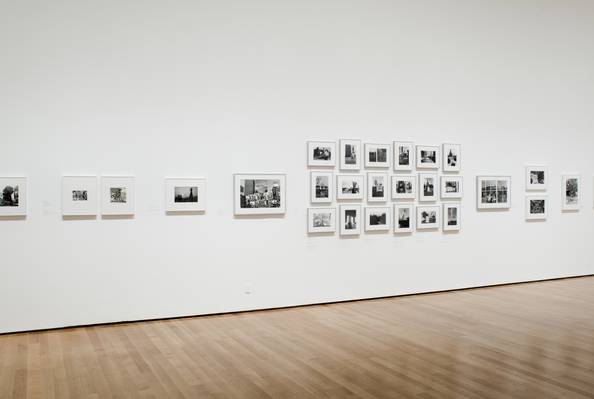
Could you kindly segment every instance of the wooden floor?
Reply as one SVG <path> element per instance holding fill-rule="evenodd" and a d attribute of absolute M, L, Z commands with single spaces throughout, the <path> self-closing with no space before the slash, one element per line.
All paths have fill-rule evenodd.
<path fill-rule="evenodd" d="M 93 327 L 0 336 L 0 398 L 296 398 L 594 398 L 594 277 L 417 296 L 230 315 Z"/>

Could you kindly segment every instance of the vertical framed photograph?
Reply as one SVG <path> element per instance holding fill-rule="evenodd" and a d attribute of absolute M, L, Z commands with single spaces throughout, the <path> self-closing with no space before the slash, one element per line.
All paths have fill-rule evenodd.
<path fill-rule="evenodd" d="M 526 168 L 526 191 L 546 191 L 548 187 L 548 169 L 546 166 L 538 165 L 527 165 Z"/>
<path fill-rule="evenodd" d="M 166 212 L 202 212 L 206 210 L 206 202 L 207 196 L 206 179 L 201 177 L 170 177 L 165 179 L 166 203 Z"/>
<path fill-rule="evenodd" d="M 308 208 L 308 234 L 321 233 L 334 233 L 336 230 L 336 208 Z"/>
<path fill-rule="evenodd" d="M 359 170 L 361 167 L 360 161 L 361 157 L 361 140 L 345 139 L 340 139 L 340 169 L 345 170 Z"/>
<path fill-rule="evenodd" d="M 412 200 L 416 199 L 416 176 L 412 175 L 394 175 L 391 179 L 392 199 L 397 200 Z"/>
<path fill-rule="evenodd" d="M 563 175 L 562 178 L 562 210 L 567 211 L 572 211 L 579 210 L 581 205 L 580 197 L 581 183 L 581 177 L 578 175 Z"/>
<path fill-rule="evenodd" d="M 102 215 L 112 216 L 121 215 L 133 215 L 135 212 L 135 178 L 132 176 L 102 176 L 101 195 L 101 211 Z"/>
<path fill-rule="evenodd" d="M 347 236 L 360 235 L 361 231 L 361 205 L 340 205 L 340 235 Z"/>
<path fill-rule="evenodd" d="M 27 216 L 27 177 L 0 177 L 0 188 L 1 192 L 0 203 L 0 217 L 9 216 Z"/>
<path fill-rule="evenodd" d="M 443 204 L 443 231 L 459 231 L 461 228 L 461 205 L 457 203 L 448 204 Z"/>
<path fill-rule="evenodd" d="M 97 176 L 62 176 L 62 216 L 92 216 L 97 215 L 98 199 Z"/>
<path fill-rule="evenodd" d="M 234 191 L 235 199 L 234 203 L 235 215 L 276 215 L 285 214 L 286 210 L 286 174 L 234 174 Z"/>
<path fill-rule="evenodd" d="M 308 166 L 317 167 L 335 167 L 337 155 L 336 150 L 336 142 L 316 141 L 307 141 L 308 155 Z"/>
<path fill-rule="evenodd" d="M 389 158 L 391 150 L 390 149 L 390 144 L 381 144 L 365 143 L 365 167 L 370 168 L 390 168 L 390 160 Z"/>
<path fill-rule="evenodd" d="M 461 199 L 463 196 L 463 176 L 446 176 L 441 176 L 441 199 Z"/>
<path fill-rule="evenodd" d="M 413 232 L 414 206 L 410 205 L 394 204 L 394 233 L 409 233 Z"/>
<path fill-rule="evenodd" d="M 439 229 L 440 225 L 440 206 L 417 206 L 417 222 L 416 226 L 418 230 Z"/>
<path fill-rule="evenodd" d="M 477 176 L 477 209 L 481 210 L 486 209 L 507 209 L 511 208 L 511 176 Z"/>
<path fill-rule="evenodd" d="M 336 181 L 337 187 L 337 200 L 363 200 L 364 196 L 363 192 L 365 185 L 365 179 L 364 175 L 337 175 Z"/>
<path fill-rule="evenodd" d="M 535 196 L 526 196 L 526 220 L 546 220 L 548 215 L 548 196 Z"/>
<path fill-rule="evenodd" d="M 440 149 L 436 146 L 416 146 L 416 153 L 417 169 L 439 169 L 439 155 Z"/>
<path fill-rule="evenodd" d="M 333 184 L 333 173 L 327 172 L 312 171 L 310 181 L 310 189 L 311 197 L 310 199 L 311 203 L 331 203 L 333 200 L 332 190 L 331 188 Z"/>
<path fill-rule="evenodd" d="M 388 198 L 388 173 L 379 173 L 369 172 L 367 179 L 368 184 L 367 191 L 367 202 L 386 202 Z"/>
<path fill-rule="evenodd" d="M 461 169 L 461 145 L 457 144 L 446 143 L 442 145 L 443 172 L 459 172 Z"/>
<path fill-rule="evenodd" d="M 431 173 L 419 173 L 419 202 L 428 202 L 437 201 L 438 197 L 438 179 L 437 174 Z"/>
<path fill-rule="evenodd" d="M 411 142 L 401 142 L 395 141 L 393 144 L 394 171 L 412 171 L 414 163 L 414 144 Z"/>
<path fill-rule="evenodd" d="M 391 227 L 391 220 L 390 207 L 365 207 L 365 231 L 389 231 Z"/>

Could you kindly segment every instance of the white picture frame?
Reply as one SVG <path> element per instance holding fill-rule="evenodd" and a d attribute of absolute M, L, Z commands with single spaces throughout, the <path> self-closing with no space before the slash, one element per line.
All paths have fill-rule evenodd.
<path fill-rule="evenodd" d="M 548 167 L 544 165 L 527 165 L 525 169 L 526 183 L 526 191 L 546 191 L 548 188 Z"/>
<path fill-rule="evenodd" d="M 392 175 L 391 178 L 391 196 L 393 200 L 415 200 L 417 193 L 417 176 L 413 175 Z"/>
<path fill-rule="evenodd" d="M 526 220 L 530 221 L 539 220 L 546 220 L 548 216 L 549 201 L 547 195 L 526 195 L 525 214 Z"/>
<path fill-rule="evenodd" d="M 346 204 L 340 206 L 340 236 L 356 236 L 361 234 L 361 226 L 362 220 L 361 209 L 361 205 Z"/>
<path fill-rule="evenodd" d="M 364 149 L 365 163 L 365 168 L 390 168 L 391 146 L 390 144 L 365 143 Z"/>
<path fill-rule="evenodd" d="M 388 199 L 389 185 L 388 174 L 380 172 L 369 172 L 367 176 L 367 202 L 386 202 Z"/>
<path fill-rule="evenodd" d="M 570 175 L 562 175 L 562 211 L 578 211 L 581 207 L 581 191 L 582 193 L 581 175 L 577 174 Z"/>
<path fill-rule="evenodd" d="M 340 139 L 340 170 L 361 170 L 361 158 L 362 150 L 361 145 L 361 140 L 349 139 Z"/>
<path fill-rule="evenodd" d="M 448 173 L 453 173 L 460 172 L 461 168 L 461 144 L 443 143 L 442 148 L 443 172 Z"/>
<path fill-rule="evenodd" d="M 21 176 L 4 176 L 0 178 L 0 217 L 15 217 L 13 216 L 23 217 L 27 215 L 27 196 L 28 192 L 27 181 L 27 177 Z"/>
<path fill-rule="evenodd" d="M 236 216 L 259 215 L 282 215 L 286 213 L 286 175 L 279 173 L 273 173 L 271 174 L 234 174 L 234 213 Z"/>
<path fill-rule="evenodd" d="M 310 202 L 313 204 L 327 204 L 333 202 L 334 185 L 333 172 L 312 171 L 310 175 Z"/>
<path fill-rule="evenodd" d="M 442 225 L 443 231 L 461 231 L 461 220 L 462 216 L 461 211 L 461 203 L 444 203 L 442 215 L 443 215 L 443 220 Z"/>
<path fill-rule="evenodd" d="M 130 215 L 135 215 L 135 176 L 101 176 L 101 214 L 107 216 Z"/>
<path fill-rule="evenodd" d="M 308 166 L 313 167 L 335 167 L 338 156 L 336 149 L 336 142 L 332 141 L 307 141 L 308 159 Z"/>
<path fill-rule="evenodd" d="M 364 200 L 365 184 L 365 176 L 361 174 L 338 174 L 336 177 L 336 196 L 337 200 Z"/>
<path fill-rule="evenodd" d="M 414 205 L 410 204 L 394 204 L 393 213 L 394 218 L 393 223 L 394 229 L 394 233 L 398 234 L 403 233 L 412 233 L 414 230 L 415 214 L 414 209 Z"/>
<path fill-rule="evenodd" d="M 322 234 L 335 233 L 336 231 L 337 215 L 335 207 L 318 207 L 314 208 L 308 208 L 308 234 L 317 234 L 324 233 Z"/>
<path fill-rule="evenodd" d="M 365 230 L 369 232 L 370 231 L 391 231 L 391 206 L 373 206 L 371 207 L 365 207 Z"/>
<path fill-rule="evenodd" d="M 442 175 L 441 178 L 441 199 L 461 199 L 463 196 L 463 176 Z"/>
<path fill-rule="evenodd" d="M 414 143 L 410 142 L 398 141 L 393 141 L 393 155 L 394 171 L 400 172 L 403 171 L 412 171 L 414 167 L 415 151 Z"/>
<path fill-rule="evenodd" d="M 165 210 L 167 213 L 184 212 L 205 212 L 207 205 L 207 187 L 206 178 L 202 177 L 167 177 L 165 180 Z"/>
<path fill-rule="evenodd" d="M 441 207 L 437 205 L 432 205 L 428 206 L 417 206 L 417 213 L 416 230 L 428 230 L 439 229 L 441 220 L 440 215 L 440 211 Z"/>
<path fill-rule="evenodd" d="M 67 217 L 72 216 L 96 216 L 98 212 L 98 178 L 96 175 L 88 176 L 80 176 L 66 175 L 62 177 L 62 215 Z"/>
<path fill-rule="evenodd" d="M 480 210 L 497 209 L 502 210 L 511 208 L 512 200 L 512 180 L 511 176 L 491 176 L 482 175 L 477 176 L 476 183 L 477 209 Z"/>
<path fill-rule="evenodd" d="M 418 189 L 419 193 L 419 202 L 434 202 L 438 200 L 438 194 L 439 186 L 438 175 L 435 173 L 419 173 Z"/>
<path fill-rule="evenodd" d="M 417 145 L 415 157 L 416 157 L 417 169 L 438 169 L 440 164 L 440 150 L 439 146 L 435 146 Z"/>

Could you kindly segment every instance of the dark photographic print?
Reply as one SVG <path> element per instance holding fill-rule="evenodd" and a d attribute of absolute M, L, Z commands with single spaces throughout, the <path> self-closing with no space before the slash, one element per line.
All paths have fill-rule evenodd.
<path fill-rule="evenodd" d="M 535 214 L 544 214 L 545 212 L 545 200 L 543 199 L 537 199 L 535 200 L 530 200 L 530 213 L 534 215 Z"/>
<path fill-rule="evenodd" d="M 410 229 L 411 225 L 411 215 L 410 208 L 401 208 L 399 209 L 398 210 L 398 229 L 402 230 L 403 229 Z"/>
<path fill-rule="evenodd" d="M 86 190 L 73 190 L 72 193 L 72 201 L 87 201 L 88 199 L 88 191 Z"/>
<path fill-rule="evenodd" d="M 0 217 L 9 216 L 26 216 L 27 212 L 27 188 L 26 177 L 0 177 Z"/>
<path fill-rule="evenodd" d="M 526 189 L 530 191 L 531 190 L 537 191 L 542 189 L 543 191 L 547 189 L 547 174 L 548 168 L 545 166 L 535 165 L 531 165 L 526 167 Z"/>
<path fill-rule="evenodd" d="M 462 184 L 463 178 L 460 176 L 442 176 L 441 179 L 442 184 L 441 187 L 441 194 L 442 198 L 446 199 L 451 198 L 462 198 Z"/>
<path fill-rule="evenodd" d="M 176 186 L 174 189 L 174 203 L 198 203 L 198 186 Z"/>
<path fill-rule="evenodd" d="M 435 164 L 436 162 L 436 151 L 430 150 L 421 150 L 421 163 L 424 164 Z"/>
<path fill-rule="evenodd" d="M 423 180 L 423 196 L 426 197 L 434 197 L 435 195 L 435 183 L 434 178 L 430 177 L 424 177 Z"/>
<path fill-rule="evenodd" d="M 447 210 L 447 225 L 450 226 L 456 226 L 458 223 L 458 209 L 454 207 L 448 207 Z"/>
<path fill-rule="evenodd" d="M 392 176 L 392 199 L 415 199 L 416 195 L 416 176 Z"/>
<path fill-rule="evenodd" d="M 366 153 L 365 166 L 368 167 L 389 167 L 388 158 L 388 153 L 390 149 L 390 146 L 386 144 L 371 144 L 367 143 L 365 146 L 365 155 Z"/>
<path fill-rule="evenodd" d="M 565 186 L 565 196 L 567 205 L 577 205 L 579 202 L 579 182 L 578 178 L 567 178 Z"/>
<path fill-rule="evenodd" d="M 307 141 L 308 153 L 308 165 L 311 166 L 334 167 L 335 163 L 336 144 L 335 142 Z"/>
<path fill-rule="evenodd" d="M 280 180 L 274 179 L 242 179 L 240 182 L 240 207 L 245 209 L 262 208 L 277 208 L 281 207 L 281 184 Z"/>
<path fill-rule="evenodd" d="M 398 165 L 401 166 L 409 166 L 411 158 L 410 147 L 406 146 L 398 146 Z"/>
<path fill-rule="evenodd" d="M 533 170 L 531 171 L 530 172 L 530 177 L 529 175 L 531 185 L 541 185 L 545 183 L 545 172 L 541 170 Z"/>
<path fill-rule="evenodd" d="M 439 218 L 440 214 L 439 212 L 440 208 L 439 206 L 432 206 L 428 207 L 417 207 L 417 230 L 432 229 L 436 229 L 440 227 L 440 222 Z"/>
<path fill-rule="evenodd" d="M 357 219 L 358 215 L 356 210 L 350 209 L 349 210 L 345 210 L 344 214 L 345 218 L 344 227 L 345 230 L 354 230 L 358 229 L 358 221 Z"/>
<path fill-rule="evenodd" d="M 365 207 L 366 221 L 366 225 L 365 227 L 366 231 L 385 231 L 390 229 L 390 208 L 386 207 Z"/>
<path fill-rule="evenodd" d="M 446 155 L 446 161 L 447 166 L 452 168 L 457 166 L 458 162 L 458 157 L 457 155 L 451 147 L 448 151 L 448 152 Z"/>
<path fill-rule="evenodd" d="M 372 201 L 375 200 L 383 200 L 386 198 L 385 189 L 385 175 L 372 175 L 370 174 L 368 178 L 369 179 L 370 189 L 369 194 L 371 198 L 368 199 Z"/>
<path fill-rule="evenodd" d="M 458 144 L 443 144 L 443 151 L 442 155 L 443 159 L 443 168 L 444 172 L 457 172 L 461 170 L 460 164 L 460 160 L 461 146 Z"/>
<path fill-rule="evenodd" d="M 526 220 L 545 220 L 547 217 L 547 196 L 526 196 Z"/>
<path fill-rule="evenodd" d="M 329 176 L 321 175 L 317 175 L 319 176 L 315 176 L 315 199 L 329 199 L 330 187 Z"/>
<path fill-rule="evenodd" d="M 501 177 L 479 176 L 477 178 L 477 205 L 478 209 L 509 209 L 511 205 L 510 197 L 511 177 L 505 176 Z"/>
<path fill-rule="evenodd" d="M 438 153 L 441 149 L 439 147 L 431 146 L 417 146 L 416 150 L 417 152 L 417 168 L 422 169 L 438 169 Z"/>
<path fill-rule="evenodd" d="M 332 158 L 332 148 L 328 147 L 317 146 L 313 148 L 313 160 L 318 161 L 330 161 Z"/>
<path fill-rule="evenodd" d="M 127 189 L 124 187 L 111 187 L 110 190 L 110 202 L 113 203 L 126 203 L 127 201 Z"/>
<path fill-rule="evenodd" d="M 443 224 L 443 231 L 459 231 L 461 223 L 460 222 L 460 213 L 461 211 L 460 204 L 444 204 L 443 213 L 444 211 Z"/>
<path fill-rule="evenodd" d="M 421 223 L 422 225 L 426 225 L 435 224 L 437 221 L 437 212 L 434 210 L 428 210 L 424 209 L 426 210 L 421 210 Z"/>
<path fill-rule="evenodd" d="M 396 187 L 395 189 L 397 194 L 412 194 L 414 189 L 414 187 L 412 181 L 408 180 L 397 180 L 396 183 Z"/>
<path fill-rule="evenodd" d="M 5 185 L 2 191 L 2 196 L 0 199 L 0 207 L 19 207 L 19 185 Z"/>
<path fill-rule="evenodd" d="M 370 226 L 373 226 L 386 225 L 387 221 L 387 214 L 385 210 L 370 210 L 369 213 L 369 222 Z"/>
<path fill-rule="evenodd" d="M 445 187 L 446 193 L 450 193 L 450 194 L 454 193 L 458 193 L 460 191 L 459 188 L 459 182 L 457 181 L 448 180 L 447 182 L 446 180 Z"/>
<path fill-rule="evenodd" d="M 352 144 L 346 144 L 344 148 L 345 152 L 345 154 L 344 161 L 346 165 L 356 165 L 358 161 L 357 160 L 357 149 L 356 145 Z"/>

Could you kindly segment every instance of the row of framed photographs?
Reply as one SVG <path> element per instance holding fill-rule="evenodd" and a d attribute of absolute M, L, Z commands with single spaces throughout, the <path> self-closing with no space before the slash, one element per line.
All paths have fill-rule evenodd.
<path fill-rule="evenodd" d="M 441 228 L 445 231 L 459 231 L 461 227 L 461 205 L 457 203 L 448 203 L 448 204 L 429 206 L 416 206 L 409 204 L 394 204 L 393 207 L 383 206 L 362 207 L 361 205 L 340 205 L 339 209 L 340 215 L 336 216 L 337 208 L 331 207 L 308 209 L 308 234 L 335 233 L 337 229 L 336 223 L 340 223 L 340 235 L 345 236 L 361 235 L 363 225 L 366 232 L 391 231 L 395 233 L 410 233 L 415 230 L 437 230 Z"/>
<path fill-rule="evenodd" d="M 444 143 L 441 147 L 435 146 L 415 145 L 411 142 L 404 142 L 396 141 L 391 144 L 365 143 L 363 147 L 361 140 L 347 139 L 339 139 L 340 151 L 337 150 L 335 141 L 307 141 L 308 161 L 308 167 L 335 167 L 337 158 L 340 158 L 339 166 L 341 170 L 360 170 L 362 155 L 365 168 L 389 168 L 392 164 L 395 171 L 412 171 L 416 161 L 416 169 L 438 169 L 441 162 L 443 172 L 459 172 L 461 168 L 461 144 Z"/>

